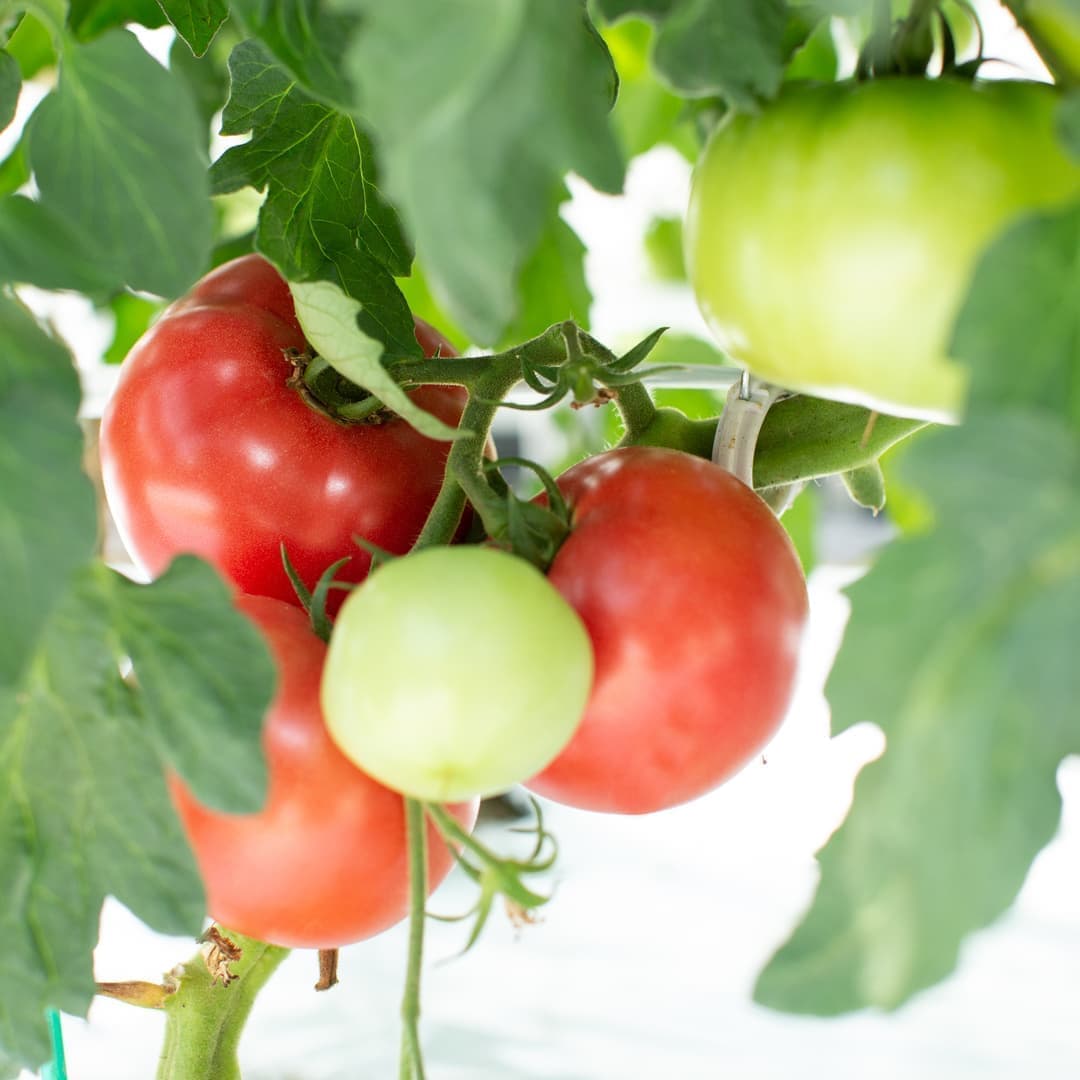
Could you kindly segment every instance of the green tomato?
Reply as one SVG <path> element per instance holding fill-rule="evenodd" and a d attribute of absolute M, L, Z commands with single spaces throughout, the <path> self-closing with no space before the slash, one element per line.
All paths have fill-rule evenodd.
<path fill-rule="evenodd" d="M 791 87 L 757 115 L 736 115 L 713 135 L 696 167 L 686 229 L 689 275 L 710 330 L 730 356 L 759 377 L 785 387 L 904 415 L 952 421 L 962 410 L 969 373 L 948 355 L 952 327 L 981 250 L 1011 220 L 1025 212 L 1062 203 L 1080 192 L 1080 167 L 1066 156 L 1054 136 L 1055 90 L 1043 84 L 895 78 L 867 82 Z"/>
<path fill-rule="evenodd" d="M 579 616 L 540 572 L 524 560 L 488 547 L 438 547 L 407 555 L 382 567 L 348 597 L 335 623 L 322 684 L 322 705 L 329 733 L 343 753 L 368 774 L 399 792 L 422 800 L 443 802 L 497 793 L 538 772 L 565 746 L 581 721 L 594 672 L 591 646 Z"/>

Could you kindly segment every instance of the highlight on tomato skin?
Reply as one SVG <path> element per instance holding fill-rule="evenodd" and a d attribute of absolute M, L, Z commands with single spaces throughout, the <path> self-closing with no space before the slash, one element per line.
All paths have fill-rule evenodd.
<path fill-rule="evenodd" d="M 720 466 L 676 450 L 630 446 L 599 454 L 572 467 L 556 481 L 571 508 L 573 527 L 548 570 L 549 579 L 584 620 L 595 654 L 595 681 L 581 724 L 565 750 L 524 786 L 547 799 L 583 809 L 626 814 L 650 813 L 696 799 L 734 775 L 766 745 L 785 717 L 794 688 L 801 638 L 808 612 L 806 585 L 799 558 L 779 521 L 756 494 Z"/>
<path fill-rule="evenodd" d="M 307 350 L 286 283 L 268 262 L 252 254 L 218 267 L 166 311 L 129 353 L 102 419 L 100 445 L 103 480 L 109 505 L 126 549 L 146 576 L 157 577 L 178 553 L 205 557 L 239 592 L 297 602 L 281 561 L 281 544 L 309 590 L 331 563 L 348 556 L 338 580 L 360 582 L 370 568 L 370 555 L 353 541 L 358 534 L 384 550 L 403 555 L 414 542 L 442 485 L 450 443 L 426 438 L 399 417 L 344 425 L 312 406 L 295 387 L 296 368 L 288 356 Z M 463 387 L 428 385 L 408 391 L 413 402 L 451 426 L 457 425 L 468 396 Z M 455 351 L 435 329 L 417 319 L 417 337 L 429 351 L 452 357 Z M 341 605 L 343 593 L 331 591 L 327 607 L 332 616 Z"/>
<path fill-rule="evenodd" d="M 269 598 L 237 597 L 236 606 L 256 624 L 267 639 L 278 670 L 279 684 L 264 724 L 263 743 L 270 775 L 266 805 L 255 814 L 237 815 L 216 812 L 197 801 L 178 775 L 168 776 L 168 786 L 206 890 L 209 916 L 241 933 L 288 947 L 333 948 L 373 936 L 407 917 L 409 878 L 403 797 L 373 780 L 342 755 L 326 732 L 318 695 L 326 650 L 300 609 Z M 430 822 L 428 828 L 428 885 L 433 890 L 453 867 L 453 856 Z M 448 807 L 464 828 L 471 829 L 477 816 L 478 799 Z"/>

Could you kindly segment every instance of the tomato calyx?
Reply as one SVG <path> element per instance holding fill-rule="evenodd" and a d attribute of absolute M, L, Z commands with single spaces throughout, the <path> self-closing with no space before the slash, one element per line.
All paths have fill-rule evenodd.
<path fill-rule="evenodd" d="M 490 538 L 499 546 L 528 561 L 542 571 L 546 571 L 571 529 L 571 511 L 554 478 L 536 462 L 521 457 L 505 457 L 484 464 L 484 473 L 498 475 L 501 468 L 512 465 L 530 470 L 538 476 L 545 490 L 546 501 L 542 503 L 520 499 L 509 487 L 505 487 L 503 512 L 499 524 L 490 533 Z"/>
<path fill-rule="evenodd" d="M 396 416 L 380 400 L 369 392 L 353 383 L 335 369 L 323 357 L 304 351 L 289 349 L 284 351 L 285 358 L 294 369 L 288 383 L 308 406 L 338 424 L 347 425 L 384 423 Z"/>
<path fill-rule="evenodd" d="M 940 43 L 940 75 L 956 78 L 974 79 L 985 59 L 983 55 L 984 42 L 981 25 L 975 11 L 966 3 L 957 4 L 958 11 L 974 25 L 978 43 L 976 58 L 958 64 L 955 36 L 940 0 L 915 0 L 908 15 L 894 23 L 892 17 L 892 7 L 888 0 L 882 0 L 876 6 L 872 31 L 859 56 L 855 76 L 861 81 L 869 78 L 901 75 L 914 76 L 926 75 Z"/>

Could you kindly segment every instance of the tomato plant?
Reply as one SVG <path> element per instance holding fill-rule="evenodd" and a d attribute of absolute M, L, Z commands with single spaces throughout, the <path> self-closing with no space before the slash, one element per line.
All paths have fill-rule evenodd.
<path fill-rule="evenodd" d="M 252 254 L 217 268 L 162 316 L 129 354 L 101 424 L 101 455 L 104 485 L 120 533 L 132 557 L 150 576 L 157 576 L 177 553 L 190 552 L 206 558 L 243 592 L 295 602 L 295 593 L 282 565 L 281 544 L 309 589 L 333 561 L 350 557 L 338 578 L 345 582 L 362 580 L 371 557 L 353 541 L 358 536 L 390 552 L 405 552 L 417 536 L 441 486 L 448 445 L 425 437 L 401 419 L 377 416 L 355 423 L 338 422 L 311 402 L 298 385 L 298 371 L 289 357 L 307 349 L 286 283 L 264 259 Z M 409 392 L 415 403 L 449 424 L 457 424 L 466 396 L 461 388 L 425 386 Z M 428 354 L 454 355 L 451 346 L 430 326 L 417 322 L 417 333 Z M 340 607 L 341 594 L 332 594 L 329 611 Z"/>
<path fill-rule="evenodd" d="M 199 803 L 176 775 L 170 779 L 171 794 L 196 857 L 211 917 L 244 934 L 280 945 L 331 948 L 369 937 L 404 919 L 408 909 L 408 869 L 403 798 L 371 778 L 343 756 L 328 735 L 318 700 L 326 650 L 298 609 L 267 597 L 238 597 L 236 606 L 262 629 L 277 664 L 279 685 L 264 726 L 263 743 L 269 770 L 269 789 L 265 807 L 255 814 L 225 814 Z M 432 889 L 443 879 L 454 861 L 449 851 L 432 830 L 427 877 Z M 478 808 L 475 800 L 450 808 L 464 827 L 471 828 Z"/>
<path fill-rule="evenodd" d="M 484 547 L 433 548 L 396 560 L 376 572 L 344 605 L 334 631 L 323 686 L 323 706 L 332 737 L 348 757 L 389 786 L 417 798 L 440 801 L 502 792 L 548 763 L 569 740 L 580 719 L 592 677 L 592 653 L 580 619 L 534 567 L 515 556 Z"/>
<path fill-rule="evenodd" d="M 954 419 L 962 409 L 969 374 L 950 354 L 950 333 L 980 252 L 1005 225 L 1022 213 L 1063 203 L 1080 193 L 1080 169 L 1056 139 L 1054 120 L 1058 97 L 1050 86 L 1013 82 L 973 85 L 967 80 L 890 79 L 790 88 L 757 115 L 740 114 L 716 131 L 697 166 L 686 227 L 688 268 L 701 309 L 722 348 L 756 375 L 785 387 L 867 405 L 888 413 Z"/>
<path fill-rule="evenodd" d="M 398 1041 L 382 986 L 370 997 L 372 1025 L 337 1071 L 420 1080 L 426 1072 L 419 1019 L 429 890 L 454 857 L 467 908 L 445 932 L 467 948 L 504 912 L 523 928 L 549 899 L 557 849 L 543 795 L 582 808 L 638 814 L 696 800 L 755 758 L 788 708 L 809 595 L 787 529 L 827 611 L 851 605 L 842 646 L 824 683 L 833 733 L 878 727 L 887 748 L 854 780 L 856 754 L 822 803 L 832 775 L 823 727 L 802 723 L 735 792 L 648 824 L 552 813 L 569 846 L 593 836 L 608 891 L 584 920 L 639 905 L 637 881 L 605 840 L 623 832 L 644 870 L 698 845 L 662 832 L 706 822 L 707 865 L 731 871 L 736 840 L 773 882 L 775 839 L 803 844 L 793 893 L 817 865 L 820 885 L 807 914 L 776 953 L 727 894 L 676 897 L 702 971 L 735 934 L 763 958 L 754 999 L 786 1013 L 891 1012 L 951 973 L 968 937 L 1008 911 L 1071 798 L 1080 679 L 1080 414 L 1076 264 L 1080 245 L 1080 63 L 1075 0 L 1004 0 L 1017 28 L 993 4 L 887 0 L 503 0 L 498 13 L 437 0 L 7 3 L 0 20 L 0 1077 L 61 1060 L 59 1010 L 84 1017 L 97 993 L 164 1009 L 167 1035 L 157 1080 L 240 1076 L 237 1048 L 247 1011 L 285 949 L 222 926 L 164 981 L 135 970 L 105 984 L 110 896 L 168 940 L 204 933 L 206 911 L 273 941 L 334 946 L 409 916 Z M 472 800 L 450 811 L 436 800 L 498 790 L 520 780 L 539 793 L 509 855 L 498 823 L 471 833 Z M 626 1014 L 607 1073 L 716 1074 L 690 1039 L 670 1061 L 636 1056 L 639 1017 Z M 650 219 L 685 239 L 692 283 L 645 273 Z M 120 530 L 142 572 L 134 582 L 116 569 L 97 458 Z M 527 456 L 485 461 L 496 416 Z M 567 986 L 595 954 L 563 939 L 558 976 Z M 327 613 L 316 579 L 347 557 Z M 552 423 L 517 428 L 512 409 L 551 410 Z M 1040 1016 L 1059 998 L 1052 980 L 1035 980 Z M 684 987 L 712 1015 L 712 977 Z M 570 1052 L 545 1020 L 554 1071 Z M 321 949 L 319 988 L 332 983 L 334 949 Z M 243 1041 L 253 1069 L 266 1045 L 256 1031 Z M 806 652 L 822 669 L 834 655 L 819 639 Z M 440 1054 L 476 1043 L 447 1031 Z M 747 792 L 767 814 L 733 811 Z M 393 556 L 370 575 L 372 544 Z M 106 363 L 130 351 L 117 383 Z"/>
<path fill-rule="evenodd" d="M 580 727 L 567 748 L 526 786 L 547 798 L 594 810 L 641 814 L 685 802 L 719 785 L 759 752 L 779 727 L 790 701 L 807 602 L 801 566 L 786 534 L 762 500 L 725 470 L 687 454 L 658 448 L 634 447 L 597 455 L 573 467 L 557 481 L 572 511 L 572 527 L 549 570 L 549 578 L 585 622 L 596 657 L 596 680 Z"/>

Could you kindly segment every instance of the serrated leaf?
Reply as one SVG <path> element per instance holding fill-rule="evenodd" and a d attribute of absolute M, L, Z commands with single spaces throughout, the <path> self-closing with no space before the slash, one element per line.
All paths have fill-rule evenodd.
<path fill-rule="evenodd" d="M 951 355 L 968 365 L 973 375 L 969 406 L 974 409 L 1020 400 L 1042 408 L 1080 430 L 1080 264 L 1080 205 L 1026 218 L 1004 231 L 982 254 L 955 327 Z"/>
<path fill-rule="evenodd" d="M 1015 898 L 1034 857 L 1055 833 L 1061 807 L 1054 776 L 1063 756 L 1080 751 L 1076 704 L 1080 697 L 1076 644 L 1080 639 L 1080 445 L 1063 424 L 1042 412 L 980 413 L 961 427 L 924 435 L 905 455 L 904 470 L 935 505 L 936 531 L 888 547 L 870 574 L 849 590 L 854 612 L 827 690 L 838 732 L 864 720 L 878 723 L 887 735 L 887 752 L 859 775 L 850 817 L 821 853 L 822 880 L 809 915 L 760 976 L 755 998 L 762 1003 L 797 1012 L 832 1014 L 868 1006 L 894 1008 L 952 971 L 964 936 L 996 919 Z"/>
<path fill-rule="evenodd" d="M 229 14 L 229 8 L 225 0 L 158 0 L 162 10 L 179 35 L 188 45 L 195 56 L 203 56 Z"/>
<path fill-rule="evenodd" d="M 183 293 L 204 268 L 209 254 L 212 224 L 202 127 L 181 82 L 151 58 L 128 31 L 113 30 L 92 42 L 65 47 L 59 87 L 41 102 L 30 121 L 30 157 L 44 206 L 92 240 L 101 264 L 130 287 L 170 297 Z"/>
<path fill-rule="evenodd" d="M 311 94 L 323 102 L 347 111 L 356 105 L 354 91 L 343 74 L 342 61 L 345 48 L 355 29 L 355 20 L 340 10 L 344 4 L 329 5 L 319 0 L 232 0 L 230 7 L 234 17 L 242 23 L 249 37 L 258 39 L 273 58 Z"/>
<path fill-rule="evenodd" d="M 228 192 L 249 184 L 268 192 L 259 217 L 256 247 L 292 281 L 328 280 L 362 303 L 360 327 L 395 356 L 419 355 L 410 311 L 393 278 L 408 272 L 412 253 L 395 212 L 380 195 L 371 141 L 352 119 L 315 100 L 298 87 L 256 42 L 240 44 L 231 55 L 232 92 L 222 120 L 225 134 L 253 133 L 250 142 L 228 150 L 211 168 L 215 194 Z"/>
<path fill-rule="evenodd" d="M 47 1005 L 84 1016 L 94 990 L 91 960 L 104 895 L 114 895 L 154 929 L 174 934 L 197 934 L 204 914 L 202 888 L 164 784 L 164 764 L 180 765 L 193 788 L 213 795 L 215 804 L 249 809 L 261 799 L 262 758 L 258 736 L 269 687 L 255 685 L 269 668 L 265 645 L 232 606 L 227 591 L 209 568 L 187 558 L 151 586 L 138 586 L 95 563 L 77 574 L 38 638 L 21 684 L 0 690 L 0 938 L 4 943 L 4 964 L 0 966 L 0 1042 L 20 1060 L 37 1065 L 49 1054 L 43 1014 Z M 120 665 L 134 657 L 134 678 L 123 678 Z"/>
<path fill-rule="evenodd" d="M 598 0 L 597 8 L 611 22 L 634 14 L 656 22 L 657 32 L 653 48 L 653 63 L 667 83 L 680 94 L 690 97 L 721 97 L 738 107 L 753 108 L 759 99 L 773 96 L 782 82 L 787 56 L 788 5 L 782 0 L 714 0 L 706 5 L 694 0 Z"/>
<path fill-rule="evenodd" d="M 69 575 L 92 554 L 98 534 L 93 488 L 81 467 L 83 440 L 76 418 L 80 397 L 79 381 L 67 349 L 45 333 L 19 304 L 0 295 L 0 459 L 0 594 L 4 597 L 0 633 L 0 686 L 14 684 L 54 603 L 63 595 Z"/>
<path fill-rule="evenodd" d="M 523 267 L 520 279 L 521 306 L 500 342 L 501 347 L 507 347 L 538 335 L 554 323 L 573 318 L 582 329 L 588 329 L 592 295 L 586 280 L 584 263 L 585 245 L 571 227 L 561 218 L 555 205 L 538 244 Z"/>
<path fill-rule="evenodd" d="M 0 131 L 6 128 L 14 117 L 21 89 L 22 78 L 18 63 L 8 52 L 0 50 Z"/>
<path fill-rule="evenodd" d="M 146 713 L 158 734 L 163 757 L 183 775 L 200 800 L 225 812 L 241 813 L 257 811 L 265 799 L 266 769 L 258 744 L 275 671 L 261 634 L 235 611 L 221 582 L 206 564 L 191 556 L 179 556 L 151 586 L 138 586 L 115 574 L 108 578 L 109 591 L 101 590 L 112 634 L 132 661 Z"/>
<path fill-rule="evenodd" d="M 362 115 L 369 122 L 385 167 L 386 189 L 402 212 L 421 255 L 434 294 L 472 339 L 485 345 L 498 340 L 518 309 L 520 272 L 536 247 L 565 173 L 573 169 L 600 190 L 615 191 L 621 187 L 623 165 L 608 119 L 614 76 L 607 50 L 585 17 L 580 0 L 508 0 L 496 6 L 484 3 L 446 4 L 439 0 L 344 0 L 348 9 L 359 17 L 361 29 L 345 56 L 346 69 L 360 88 Z M 416 27 L 438 25 L 440 33 L 416 35 Z"/>
<path fill-rule="evenodd" d="M 10 195 L 0 200 L 0 281 L 32 285 L 51 290 L 69 289 L 89 294 L 106 293 L 122 284 L 117 268 L 106 259 L 101 258 L 94 241 L 78 224 L 55 212 L 51 206 L 19 195 Z"/>
<path fill-rule="evenodd" d="M 359 331 L 360 304 L 331 282 L 292 284 L 297 316 L 307 339 L 319 355 L 329 362 L 333 368 L 357 385 L 367 390 L 423 434 L 435 439 L 450 440 L 463 437 L 466 433 L 450 426 L 416 406 L 401 387 L 390 377 L 381 364 L 382 344 Z"/>

